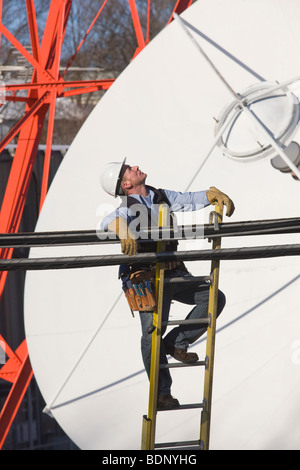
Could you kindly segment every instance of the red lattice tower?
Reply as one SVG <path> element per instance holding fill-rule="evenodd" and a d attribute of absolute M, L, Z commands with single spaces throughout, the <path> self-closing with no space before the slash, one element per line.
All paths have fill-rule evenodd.
<path fill-rule="evenodd" d="M 113 79 L 74 81 L 64 81 L 64 74 L 59 75 L 60 57 L 70 11 L 72 7 L 72 0 L 51 0 L 43 36 L 40 42 L 38 32 L 34 0 L 25 0 L 32 53 L 31 55 L 2 22 L 2 0 L 0 0 L 0 32 L 19 52 L 33 67 L 31 82 L 17 85 L 5 85 L 5 91 L 11 92 L 4 97 L 6 101 L 22 101 L 26 103 L 24 115 L 14 126 L 0 143 L 0 153 L 18 135 L 18 141 L 3 200 L 0 213 L 0 233 L 17 233 L 21 219 L 36 157 L 42 131 L 47 113 L 49 110 L 46 145 L 40 203 L 40 210 L 47 193 L 56 102 L 57 98 L 66 97 L 108 89 L 114 81 Z M 4 346 L 8 360 L 0 370 L 0 378 L 11 383 L 11 388 L 0 414 L 0 449 L 2 448 L 8 432 L 17 412 L 33 374 L 30 363 L 25 339 L 14 352 L 0 334 L 0 343 Z M 145 38 L 143 33 L 135 0 L 128 0 L 137 41 L 137 47 L 133 58 L 144 48 L 149 40 L 149 27 L 151 0 L 148 0 L 147 34 Z M 84 38 L 78 46 L 72 60 L 73 60 L 109 0 L 103 0 L 98 12 Z M 179 14 L 191 5 L 194 0 L 176 0 L 173 11 Z M 11 259 L 13 248 L 2 248 L 0 252 L 0 259 Z M 2 271 L 0 275 L 0 299 L 4 290 L 7 273 Z M 18 90 L 28 90 L 27 96 L 23 97 L 15 95 Z M 174 18 L 172 13 L 169 22 Z"/>

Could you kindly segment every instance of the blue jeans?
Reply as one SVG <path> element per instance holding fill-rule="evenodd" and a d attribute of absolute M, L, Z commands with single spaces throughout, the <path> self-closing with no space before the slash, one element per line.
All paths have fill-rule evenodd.
<path fill-rule="evenodd" d="M 171 301 L 175 300 L 182 303 L 194 306 L 185 319 L 193 319 L 208 318 L 209 284 L 204 281 L 193 284 L 186 285 L 178 284 L 165 284 L 164 290 L 162 314 L 162 321 L 168 321 Z M 160 351 L 160 363 L 164 364 L 168 363 L 164 345 L 164 341 L 177 348 L 187 350 L 188 346 L 193 343 L 206 332 L 207 326 L 191 325 L 179 325 L 172 329 L 161 342 Z M 141 345 L 142 356 L 146 372 L 149 379 L 150 375 L 152 335 L 148 333 L 148 329 L 153 325 L 153 317 L 152 313 L 146 312 L 140 312 L 140 317 L 142 330 Z M 159 375 L 158 396 L 170 394 L 172 381 L 171 375 L 169 369 L 161 369 Z M 169 271 L 165 271 L 165 278 L 181 276 L 193 279 L 192 275 L 180 269 Z M 218 293 L 218 300 L 217 317 L 221 313 L 226 303 L 225 296 L 220 290 Z M 166 326 L 162 328 L 162 337 L 166 330 Z"/>

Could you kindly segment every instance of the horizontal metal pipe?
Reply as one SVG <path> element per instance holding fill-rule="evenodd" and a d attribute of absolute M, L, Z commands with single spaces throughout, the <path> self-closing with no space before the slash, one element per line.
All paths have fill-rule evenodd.
<path fill-rule="evenodd" d="M 142 241 L 161 240 L 170 240 L 212 238 L 220 236 L 224 237 L 279 234 L 290 233 L 300 233 L 300 218 L 289 218 L 285 219 L 277 219 L 223 223 L 219 224 L 219 229 L 215 230 L 213 224 L 178 226 L 175 231 L 169 228 L 151 229 L 151 234 L 147 231 L 141 232 Z M 88 230 L 86 231 L 65 231 L 24 233 L 10 234 L 0 234 L 0 248 L 15 247 L 52 246 L 77 245 L 112 243 L 119 243 L 119 239 L 111 232 L 98 231 L 94 230 Z"/>
<path fill-rule="evenodd" d="M 300 255 L 300 244 L 292 244 L 288 245 L 280 245 L 236 248 L 203 250 L 182 251 L 174 252 L 148 253 L 137 254 L 133 256 L 121 255 L 108 255 L 61 257 L 45 258 L 0 260 L 0 271 L 25 270 L 44 270 L 59 269 L 86 268 L 127 264 L 133 265 L 136 264 L 155 264 L 159 262 L 172 261 L 186 261 L 209 260 L 215 259 L 224 260 L 235 260 L 289 256 L 296 256 Z"/>

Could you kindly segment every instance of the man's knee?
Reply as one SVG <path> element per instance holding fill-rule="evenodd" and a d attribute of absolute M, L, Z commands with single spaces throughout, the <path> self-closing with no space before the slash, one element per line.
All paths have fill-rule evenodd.
<path fill-rule="evenodd" d="M 139 313 L 141 322 L 142 334 L 144 336 L 147 338 L 149 335 L 151 339 L 151 336 L 148 332 L 151 327 L 152 327 L 153 323 L 153 317 L 152 313 L 148 312 L 140 311 Z"/>
<path fill-rule="evenodd" d="M 218 294 L 218 299 L 217 316 L 219 316 L 220 315 L 224 308 L 226 303 L 226 299 L 225 294 L 221 291 L 219 289 Z"/>

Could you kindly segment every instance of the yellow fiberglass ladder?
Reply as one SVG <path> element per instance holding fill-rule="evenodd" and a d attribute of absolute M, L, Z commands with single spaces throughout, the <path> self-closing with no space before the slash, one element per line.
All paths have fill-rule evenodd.
<path fill-rule="evenodd" d="M 155 282 L 157 303 L 155 311 L 153 313 L 153 324 L 150 377 L 149 384 L 149 393 L 148 414 L 143 416 L 142 437 L 141 449 L 146 450 L 178 448 L 185 449 L 191 448 L 201 450 L 209 450 L 209 444 L 211 415 L 214 359 L 218 293 L 219 277 L 219 260 L 212 260 L 211 265 L 209 296 L 208 315 L 207 319 L 169 321 L 162 324 L 162 305 L 164 285 L 164 272 L 163 263 L 157 263 L 156 268 L 156 277 Z M 205 366 L 203 401 L 199 403 L 185 404 L 173 409 L 172 412 L 179 410 L 198 408 L 202 410 L 201 415 L 199 438 L 194 440 L 163 443 L 155 443 L 157 408 L 158 380 L 160 367 L 190 367 L 193 366 Z M 161 328 L 165 325 L 189 323 L 203 323 L 207 324 L 206 350 L 206 355 L 205 359 L 191 364 L 183 363 L 175 363 L 160 365 L 160 360 Z M 217 204 L 215 206 L 215 211 L 210 213 L 210 223 L 214 215 L 214 224 L 215 230 L 218 230 L 218 224 L 222 222 L 222 212 Z M 166 219 L 166 210 L 161 204 L 159 215 L 159 227 L 164 227 Z M 220 249 L 221 245 L 221 236 L 213 238 L 213 249 Z M 164 249 L 164 241 L 159 242 L 157 251 L 162 252 Z M 208 279 L 208 277 L 193 278 L 193 281 L 198 280 Z"/>

